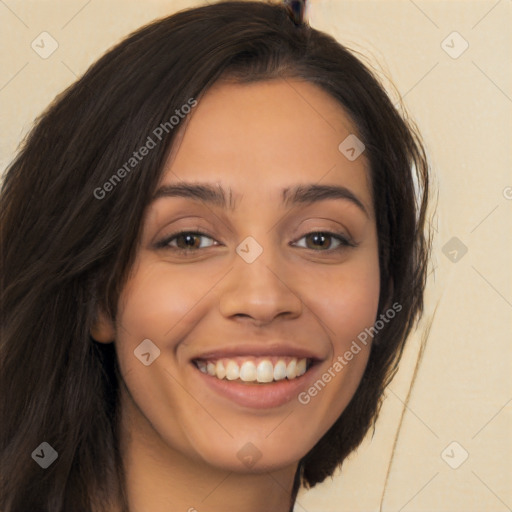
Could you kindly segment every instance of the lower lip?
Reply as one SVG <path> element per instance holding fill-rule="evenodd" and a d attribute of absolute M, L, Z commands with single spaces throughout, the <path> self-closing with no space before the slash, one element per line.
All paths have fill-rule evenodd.
<path fill-rule="evenodd" d="M 204 383 L 216 392 L 241 406 L 257 409 L 264 409 L 277 407 L 285 404 L 298 397 L 301 391 L 305 389 L 313 378 L 319 365 L 316 364 L 309 368 L 307 372 L 301 376 L 291 380 L 285 379 L 271 383 L 261 384 L 242 383 L 237 381 L 222 380 L 202 372 L 192 363 L 193 368 Z"/>

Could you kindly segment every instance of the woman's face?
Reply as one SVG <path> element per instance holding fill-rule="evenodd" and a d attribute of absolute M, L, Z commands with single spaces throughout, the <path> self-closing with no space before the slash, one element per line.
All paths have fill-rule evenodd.
<path fill-rule="evenodd" d="M 356 130 L 338 103 L 314 84 L 289 79 L 245 84 L 218 82 L 198 103 L 165 168 L 155 200 L 149 205 L 135 262 L 119 301 L 115 330 L 115 343 L 125 387 L 121 404 L 126 417 L 130 417 L 132 434 L 151 438 L 155 457 L 165 457 L 178 452 L 187 458 L 232 471 L 244 472 L 284 468 L 295 463 L 315 445 L 340 415 L 355 392 L 366 365 L 370 347 L 357 341 L 357 354 L 353 342 L 361 332 L 375 323 L 379 294 L 378 244 L 367 163 L 364 153 L 354 160 L 349 141 L 339 149 L 340 144 Z"/>

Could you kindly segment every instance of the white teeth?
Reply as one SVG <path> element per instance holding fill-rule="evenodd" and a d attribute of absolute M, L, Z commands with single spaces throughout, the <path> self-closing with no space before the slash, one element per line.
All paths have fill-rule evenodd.
<path fill-rule="evenodd" d="M 273 376 L 274 380 L 278 381 L 283 379 L 286 378 L 286 364 L 283 360 L 279 360 L 274 367 Z"/>
<path fill-rule="evenodd" d="M 227 365 L 226 366 L 226 378 L 229 380 L 235 380 L 239 378 L 239 366 L 233 361 L 228 361 Z"/>
<path fill-rule="evenodd" d="M 237 358 L 237 361 L 230 359 L 221 359 L 213 361 L 196 360 L 196 366 L 201 372 L 217 378 L 221 380 L 225 379 L 232 381 L 240 379 L 241 381 L 248 382 L 269 383 L 286 379 L 291 380 L 301 376 L 307 371 L 307 358 L 300 359 L 287 357 L 276 360 L 269 358 L 259 359 L 254 357 L 242 362 L 240 365 L 236 362 L 243 358 Z"/>
<path fill-rule="evenodd" d="M 240 371 L 240 379 L 243 381 L 248 382 L 257 381 L 257 371 L 256 366 L 252 361 L 247 361 L 242 364 Z"/>
<path fill-rule="evenodd" d="M 306 359 L 302 359 L 297 362 L 296 371 L 297 378 L 299 376 L 302 376 L 306 371 Z"/>
<path fill-rule="evenodd" d="M 286 373 L 288 379 L 292 379 L 296 377 L 296 367 L 297 363 L 296 359 L 292 359 L 287 366 Z"/>
<path fill-rule="evenodd" d="M 208 362 L 207 365 L 207 373 L 210 375 L 215 376 L 216 374 L 216 368 L 214 363 Z"/>
<path fill-rule="evenodd" d="M 216 365 L 216 375 L 219 379 L 223 379 L 226 375 L 226 370 L 222 362 L 223 361 L 218 361 Z"/>
<path fill-rule="evenodd" d="M 258 364 L 257 369 L 257 381 L 261 383 L 273 382 L 273 366 L 270 360 L 263 360 Z"/>

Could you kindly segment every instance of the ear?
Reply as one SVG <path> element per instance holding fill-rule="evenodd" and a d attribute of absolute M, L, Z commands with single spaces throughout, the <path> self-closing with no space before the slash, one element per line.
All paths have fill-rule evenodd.
<path fill-rule="evenodd" d="M 114 325 L 110 317 L 105 314 L 100 308 L 98 308 L 95 320 L 90 330 L 90 334 L 93 339 L 98 342 L 103 343 L 110 343 L 114 341 L 115 337 L 115 330 Z"/>

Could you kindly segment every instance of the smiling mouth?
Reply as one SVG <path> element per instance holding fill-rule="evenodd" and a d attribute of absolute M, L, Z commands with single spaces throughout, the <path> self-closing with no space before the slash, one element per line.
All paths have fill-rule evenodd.
<path fill-rule="evenodd" d="M 305 374 L 313 364 L 313 360 L 308 358 L 304 358 L 276 356 L 271 356 L 255 357 L 250 356 L 246 357 L 225 358 L 217 359 L 196 359 L 192 362 L 200 372 L 220 380 L 254 384 L 269 384 L 284 380 L 293 380 Z"/>

